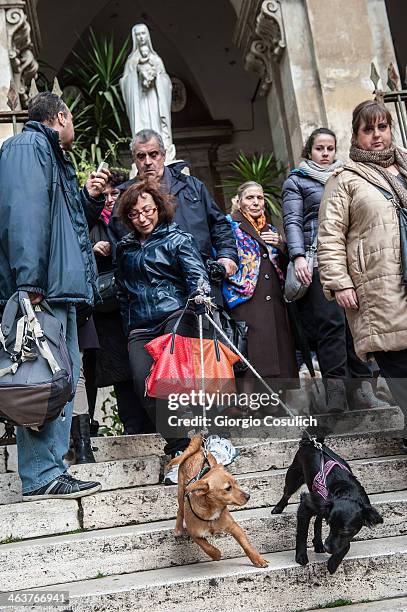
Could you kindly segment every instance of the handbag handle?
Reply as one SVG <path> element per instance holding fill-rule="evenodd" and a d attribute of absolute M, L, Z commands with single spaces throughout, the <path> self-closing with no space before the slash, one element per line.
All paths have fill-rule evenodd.
<path fill-rule="evenodd" d="M 188 301 L 183 310 L 177 320 L 172 331 L 170 349 L 170 354 L 173 354 L 175 349 L 175 339 L 178 328 L 182 318 L 185 314 L 188 306 Z M 218 341 L 216 334 L 215 328 L 213 326 L 213 339 L 214 343 L 216 360 L 220 363 L 220 351 Z M 190 311 L 190 313 L 194 315 L 198 321 L 198 316 L 196 312 Z"/>

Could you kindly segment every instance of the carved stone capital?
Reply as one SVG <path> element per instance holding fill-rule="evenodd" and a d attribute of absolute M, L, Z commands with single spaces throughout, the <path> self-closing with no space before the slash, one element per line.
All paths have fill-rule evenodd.
<path fill-rule="evenodd" d="M 33 52 L 34 46 L 31 37 L 31 27 L 27 16 L 21 4 L 17 2 L 13 6 L 7 5 L 3 2 L 2 5 L 5 10 L 5 15 L 7 31 L 8 49 L 13 76 L 20 97 L 23 104 L 26 100 L 27 90 L 31 82 L 36 76 L 38 69 L 38 65 Z"/>
<path fill-rule="evenodd" d="M 245 69 L 258 73 L 262 81 L 261 86 L 261 93 L 266 94 L 272 84 L 273 65 L 279 61 L 286 46 L 280 0 L 264 0 L 260 3 L 256 0 L 250 0 L 241 11 L 235 33 L 235 41 L 243 50 L 245 61 Z"/>

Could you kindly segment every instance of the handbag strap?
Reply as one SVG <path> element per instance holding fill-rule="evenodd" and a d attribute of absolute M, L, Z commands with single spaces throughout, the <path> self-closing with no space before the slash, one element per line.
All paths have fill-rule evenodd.
<path fill-rule="evenodd" d="M 61 369 L 54 357 L 30 301 L 27 292 L 21 291 L 15 293 L 7 302 L 0 328 L 0 343 L 4 350 L 10 357 L 11 365 L 5 368 L 0 369 L 0 377 L 10 374 L 15 374 L 18 368 L 23 362 L 36 360 L 37 356 L 30 348 L 33 341 L 36 345 L 41 355 L 47 362 L 53 374 L 58 373 Z M 6 340 L 9 335 L 15 321 L 19 304 L 23 315 L 18 319 L 16 325 L 16 334 L 14 348 L 10 351 L 6 346 Z M 45 302 L 38 308 L 53 314 L 48 304 Z"/>
<path fill-rule="evenodd" d="M 175 339 L 178 328 L 180 323 L 188 308 L 189 303 L 188 300 L 185 306 L 177 320 L 172 331 L 170 349 L 170 354 L 173 354 L 175 349 Z M 213 337 L 215 352 L 216 360 L 220 363 L 220 351 L 218 341 L 216 334 L 215 328 L 212 328 L 213 332 Z M 189 314 L 193 314 L 197 321 L 198 319 L 198 314 L 191 310 Z"/>

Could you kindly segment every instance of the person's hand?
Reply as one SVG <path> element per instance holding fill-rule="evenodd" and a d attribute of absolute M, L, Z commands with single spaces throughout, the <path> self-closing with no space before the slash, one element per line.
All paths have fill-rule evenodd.
<path fill-rule="evenodd" d="M 299 256 L 294 261 L 295 273 L 297 280 L 306 285 L 310 285 L 312 281 L 312 274 L 309 269 L 305 256 Z"/>
<path fill-rule="evenodd" d="M 109 256 L 111 252 L 111 246 L 109 242 L 105 241 L 99 241 L 93 246 L 93 250 L 95 254 L 102 256 Z"/>
<path fill-rule="evenodd" d="M 359 306 L 356 292 L 354 288 L 349 288 L 343 290 L 335 291 L 335 298 L 338 304 L 339 305 L 344 308 L 350 308 L 358 311 Z"/>
<path fill-rule="evenodd" d="M 102 170 L 98 172 L 95 171 L 90 174 L 87 181 L 85 185 L 90 196 L 94 198 L 98 198 L 102 194 L 106 187 L 110 174 L 109 170 Z"/>
<path fill-rule="evenodd" d="M 44 298 L 45 297 L 41 294 L 40 293 L 28 292 L 28 296 L 32 305 L 36 305 L 40 303 Z"/>
<path fill-rule="evenodd" d="M 281 235 L 277 232 L 275 232 L 271 230 L 268 230 L 260 233 L 261 237 L 267 244 L 269 244 L 274 247 L 281 247 L 283 243 Z"/>
<path fill-rule="evenodd" d="M 228 258 L 219 258 L 217 261 L 222 264 L 225 268 L 226 272 L 226 276 L 227 278 L 233 275 L 237 272 L 238 267 L 234 261 Z"/>

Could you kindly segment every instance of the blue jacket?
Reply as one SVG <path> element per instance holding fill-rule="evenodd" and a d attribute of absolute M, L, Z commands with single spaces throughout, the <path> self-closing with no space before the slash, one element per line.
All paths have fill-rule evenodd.
<path fill-rule="evenodd" d="M 22 133 L 9 139 L 2 145 L 0 155 L 0 304 L 4 304 L 17 289 L 41 293 L 51 302 L 85 302 L 92 305 L 97 294 L 96 280 L 97 276 L 92 247 L 89 238 L 88 225 L 96 222 L 103 208 L 104 198 L 96 199 L 90 197 L 86 189 L 79 191 L 75 170 L 60 147 L 58 132 L 39 122 L 29 120 Z"/>
<path fill-rule="evenodd" d="M 321 201 L 324 191 L 324 185 L 318 181 L 308 176 L 301 171 L 295 171 L 290 174 L 283 185 L 283 218 L 284 228 L 290 259 L 292 260 L 301 255 L 305 256 L 305 252 L 311 245 L 317 233 L 318 227 L 318 214 Z"/>
<path fill-rule="evenodd" d="M 234 236 L 230 226 L 225 216 L 217 206 L 204 184 L 195 177 L 182 174 L 175 166 L 167 166 L 162 181 L 163 190 L 173 195 L 178 204 L 175 215 L 175 221 L 181 229 L 193 236 L 203 260 L 213 257 L 215 252 L 217 258 L 230 258 L 238 265 L 239 261 Z M 114 245 L 129 231 L 121 223 L 117 215 L 117 203 L 110 219 L 108 231 L 110 242 Z M 123 191 L 136 182 L 138 179 L 133 179 L 118 187 Z"/>
<path fill-rule="evenodd" d="M 117 245 L 116 262 L 116 280 L 118 284 L 121 315 L 128 333 L 135 328 L 152 328 L 172 313 L 186 305 L 188 297 L 197 290 L 200 277 L 209 282 L 206 270 L 192 236 L 182 231 L 175 223 L 158 225 L 142 245 L 133 232 L 129 234 Z"/>

